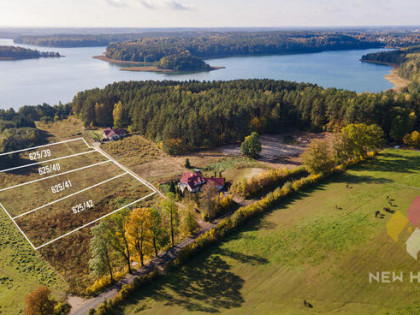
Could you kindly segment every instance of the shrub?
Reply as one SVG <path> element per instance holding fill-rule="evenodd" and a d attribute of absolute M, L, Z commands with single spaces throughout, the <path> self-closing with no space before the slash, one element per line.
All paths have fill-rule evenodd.
<path fill-rule="evenodd" d="M 281 186 L 287 181 L 290 181 L 304 176 L 308 174 L 304 168 L 300 167 L 293 170 L 286 169 L 274 169 L 267 172 L 260 173 L 259 175 L 252 177 L 247 180 L 240 183 L 233 189 L 240 194 L 247 198 L 253 197 L 259 195 L 266 193 L 272 190 L 276 187 Z"/>
<path fill-rule="evenodd" d="M 409 146 L 411 146 L 415 148 L 420 148 L 420 134 L 418 131 L 414 131 L 411 133 L 406 134 L 403 138 L 403 143 Z"/>

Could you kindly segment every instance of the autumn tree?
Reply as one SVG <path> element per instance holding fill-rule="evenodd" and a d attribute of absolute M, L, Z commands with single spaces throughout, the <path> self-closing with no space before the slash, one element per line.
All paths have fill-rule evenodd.
<path fill-rule="evenodd" d="M 307 171 L 313 173 L 317 173 L 326 172 L 330 170 L 334 163 L 332 158 L 332 154 L 329 146 L 326 140 L 316 139 L 310 143 L 301 156 L 303 164 Z"/>
<path fill-rule="evenodd" d="M 418 131 L 414 131 L 411 133 L 409 133 L 405 135 L 403 139 L 403 143 L 409 146 L 415 147 L 416 148 L 420 148 L 420 134 Z"/>
<path fill-rule="evenodd" d="M 175 202 L 175 194 L 171 193 L 168 193 L 166 198 L 163 203 L 163 207 L 162 208 L 169 222 L 170 235 L 171 239 L 171 245 L 175 247 L 175 236 L 179 222 L 179 218 L 178 209 Z"/>
<path fill-rule="evenodd" d="M 130 244 L 136 252 L 140 261 L 142 267 L 144 264 L 144 256 L 149 254 L 152 250 L 151 242 L 152 240 L 152 233 L 151 229 L 152 223 L 152 217 L 150 212 L 148 208 L 137 208 L 132 211 L 128 218 L 126 222 L 126 237 Z"/>
<path fill-rule="evenodd" d="M 194 233 L 199 229 L 199 225 L 194 214 L 193 205 L 191 202 L 183 212 L 181 223 L 182 229 L 186 235 L 190 235 Z"/>
<path fill-rule="evenodd" d="M 25 302 L 26 306 L 25 311 L 25 315 L 50 315 L 54 313 L 54 307 L 56 303 L 50 296 L 51 291 L 48 287 L 44 286 L 39 286 L 36 290 L 25 297 Z"/>
<path fill-rule="evenodd" d="M 261 147 L 261 142 L 260 142 L 258 133 L 254 132 L 252 132 L 250 136 L 245 137 L 245 140 L 242 142 L 241 147 L 241 152 L 245 155 L 252 158 L 258 158 L 262 148 Z"/>
<path fill-rule="evenodd" d="M 207 185 L 204 185 L 200 194 L 199 202 L 200 208 L 204 211 L 206 219 L 213 219 L 216 215 L 217 205 L 216 198 L 218 194 L 218 190 L 215 186 L 210 184 L 205 184 Z"/>
<path fill-rule="evenodd" d="M 343 147 L 346 151 L 347 149 L 346 155 L 351 156 L 365 156 L 367 152 L 376 150 L 385 144 L 384 133 L 382 129 L 378 125 L 354 124 L 349 124 L 341 130 L 341 134 L 345 143 Z"/>
<path fill-rule="evenodd" d="M 96 276 L 101 277 L 108 273 L 110 277 L 112 283 L 114 282 L 113 271 L 113 266 L 112 262 L 115 255 L 114 250 L 110 243 L 111 243 L 109 231 L 110 227 L 107 221 L 103 220 L 97 225 L 91 228 L 92 238 L 90 242 L 90 246 L 91 258 L 89 261 L 89 266 L 92 273 Z"/>
<path fill-rule="evenodd" d="M 167 233 L 165 233 L 165 229 L 162 225 L 162 217 L 160 211 L 156 210 L 157 209 L 150 208 L 151 220 L 151 225 L 150 229 L 152 234 L 152 244 L 155 254 L 156 258 L 158 255 L 159 247 L 164 245 L 168 242 Z"/>
<path fill-rule="evenodd" d="M 128 268 L 128 272 L 130 273 L 132 272 L 131 265 L 131 261 L 130 248 L 126 233 L 125 221 L 129 211 L 121 211 L 116 213 L 109 219 L 110 223 L 110 227 L 111 227 L 109 231 L 110 235 L 111 246 L 113 247 L 115 251 L 119 253 L 125 261 Z"/>
<path fill-rule="evenodd" d="M 116 128 L 122 128 L 123 126 L 123 105 L 121 101 L 117 102 L 119 103 L 114 104 L 113 114 L 114 126 Z"/>

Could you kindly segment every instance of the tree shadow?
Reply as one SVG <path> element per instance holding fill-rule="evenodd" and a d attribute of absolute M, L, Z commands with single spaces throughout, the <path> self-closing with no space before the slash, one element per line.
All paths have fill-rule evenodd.
<path fill-rule="evenodd" d="M 259 265 L 266 264 L 270 261 L 269 260 L 263 257 L 256 255 L 248 255 L 243 253 L 231 251 L 232 250 L 219 248 L 218 249 L 214 251 L 214 253 L 229 257 L 238 261 L 241 263 L 246 263 L 252 265 Z"/>
<path fill-rule="evenodd" d="M 352 167 L 353 170 L 366 169 L 366 164 L 370 164 L 369 165 L 368 171 L 376 171 L 389 172 L 391 171 L 405 173 L 413 173 L 420 170 L 420 159 L 409 156 L 405 156 L 400 154 L 388 152 L 378 154 L 378 157 L 382 157 L 384 159 L 376 159 L 369 161 L 367 161 L 359 165 Z"/>
<path fill-rule="evenodd" d="M 244 285 L 244 280 L 230 271 L 231 267 L 221 256 L 223 253 L 241 261 L 253 264 L 259 261 L 264 261 L 260 258 L 247 255 L 237 254 L 230 251 L 219 250 L 221 255 L 215 255 L 212 247 L 212 256 L 209 251 L 188 263 L 184 266 L 169 273 L 156 280 L 148 286 L 140 289 L 127 299 L 123 306 L 135 305 L 147 298 L 160 302 L 163 302 L 165 306 L 176 306 L 181 307 L 189 312 L 219 313 L 227 309 L 240 307 L 244 300 L 240 291 Z M 110 314 L 121 314 L 123 309 L 118 307 Z"/>

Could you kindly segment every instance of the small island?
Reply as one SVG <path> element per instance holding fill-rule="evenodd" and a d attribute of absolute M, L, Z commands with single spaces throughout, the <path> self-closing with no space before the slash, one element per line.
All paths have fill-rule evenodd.
<path fill-rule="evenodd" d="M 193 56 L 189 54 L 178 54 L 176 55 L 171 55 L 162 57 L 159 61 L 154 63 L 152 66 L 134 67 L 130 67 L 122 68 L 122 70 L 127 71 L 142 71 L 165 72 L 196 72 L 216 70 L 224 67 L 213 67 L 208 64 L 201 59 L 197 57 Z"/>
<path fill-rule="evenodd" d="M 42 58 L 56 58 L 63 57 L 57 52 L 42 52 L 35 50 L 20 47 L 12 46 L 0 46 L 0 61 L 11 60 L 33 59 Z"/>
<path fill-rule="evenodd" d="M 223 67 L 215 66 L 211 66 L 201 59 L 190 54 L 185 53 L 181 54 L 170 55 L 162 57 L 159 61 L 153 62 L 129 61 L 125 61 L 108 58 L 104 55 L 100 56 L 94 56 L 93 58 L 117 64 L 124 67 L 120 69 L 123 71 L 132 71 L 155 72 L 173 73 L 186 72 L 193 72 L 210 71 L 225 68 Z"/>

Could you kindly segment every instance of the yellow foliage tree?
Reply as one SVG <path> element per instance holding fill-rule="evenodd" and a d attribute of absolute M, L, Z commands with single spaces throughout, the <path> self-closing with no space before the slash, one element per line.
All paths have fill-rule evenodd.
<path fill-rule="evenodd" d="M 142 266 L 144 266 L 144 257 L 149 255 L 153 252 L 152 239 L 152 217 L 149 208 L 137 208 L 132 211 L 126 222 L 126 235 L 129 242 L 132 247 L 137 254 L 139 260 Z"/>
<path fill-rule="evenodd" d="M 113 114 L 114 123 L 114 127 L 118 128 L 122 128 L 123 120 L 123 105 L 121 101 L 120 101 L 114 105 Z"/>
<path fill-rule="evenodd" d="M 418 131 L 414 131 L 411 133 L 409 133 L 404 136 L 403 140 L 404 144 L 409 145 L 407 146 L 412 146 L 416 148 L 420 148 L 420 134 Z"/>

